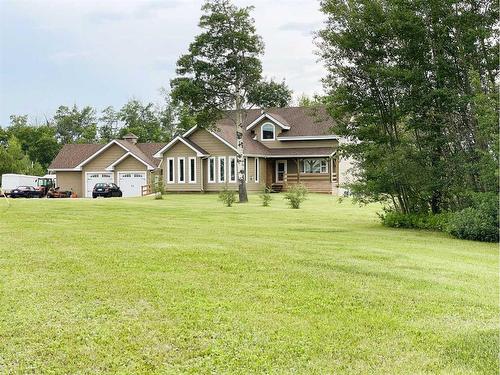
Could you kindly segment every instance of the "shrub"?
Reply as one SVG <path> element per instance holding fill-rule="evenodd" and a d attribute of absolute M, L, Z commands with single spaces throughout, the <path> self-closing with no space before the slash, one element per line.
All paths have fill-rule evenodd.
<path fill-rule="evenodd" d="M 458 238 L 488 242 L 498 242 L 499 240 L 498 196 L 493 193 L 479 193 L 472 196 L 472 206 L 455 213 L 451 217 L 449 223 L 446 229 L 448 233 Z"/>
<path fill-rule="evenodd" d="M 394 211 L 389 211 L 379 216 L 383 225 L 389 227 L 399 228 L 420 229 L 437 230 L 442 231 L 446 229 L 450 215 L 449 213 L 433 214 L 406 214 Z"/>
<path fill-rule="evenodd" d="M 230 191 L 226 185 L 223 190 L 219 193 L 219 198 L 227 207 L 231 207 L 232 205 L 236 200 L 236 195 L 235 191 L 231 190 Z"/>
<path fill-rule="evenodd" d="M 300 184 L 295 184 L 290 187 L 285 194 L 285 199 L 289 201 L 288 203 L 292 209 L 299 209 L 302 202 L 306 200 L 307 190 L 307 189 L 304 185 Z"/>
<path fill-rule="evenodd" d="M 160 200 L 163 199 L 163 195 L 165 194 L 165 187 L 163 181 L 160 180 L 154 184 L 154 191 L 155 195 L 154 199 L 156 200 Z"/>
<path fill-rule="evenodd" d="M 262 206 L 266 207 L 270 206 L 270 203 L 272 199 L 271 193 L 271 189 L 267 187 L 266 187 L 263 191 L 259 196 L 262 202 Z"/>

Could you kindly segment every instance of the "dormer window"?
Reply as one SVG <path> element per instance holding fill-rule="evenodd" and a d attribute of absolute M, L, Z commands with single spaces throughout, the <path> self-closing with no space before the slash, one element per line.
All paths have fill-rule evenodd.
<path fill-rule="evenodd" d="M 273 124 L 269 123 L 266 123 L 262 125 L 261 130 L 261 139 L 264 140 L 275 140 L 275 127 Z"/>

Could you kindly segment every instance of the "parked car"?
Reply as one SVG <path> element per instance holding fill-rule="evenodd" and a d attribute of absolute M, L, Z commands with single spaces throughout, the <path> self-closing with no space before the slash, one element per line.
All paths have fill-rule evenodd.
<path fill-rule="evenodd" d="M 98 196 L 105 197 L 122 197 L 122 192 L 120 189 L 116 184 L 112 183 L 99 183 L 95 185 L 92 193 L 92 197 L 95 198 L 100 197 Z"/>
<path fill-rule="evenodd" d="M 43 194 L 33 186 L 20 186 L 16 188 L 12 190 L 11 189 L 10 196 L 12 198 L 40 198 Z"/>

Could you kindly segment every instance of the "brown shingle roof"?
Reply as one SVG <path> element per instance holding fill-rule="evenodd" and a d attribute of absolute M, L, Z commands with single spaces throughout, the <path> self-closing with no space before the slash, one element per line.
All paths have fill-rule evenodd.
<path fill-rule="evenodd" d="M 160 163 L 161 159 L 154 158 L 153 155 L 166 145 L 165 143 L 137 143 L 136 145 L 148 158 L 153 164 L 151 165 L 158 167 L 159 163 Z"/>
<path fill-rule="evenodd" d="M 288 107 L 284 108 L 268 108 L 265 112 L 284 124 L 290 127 L 290 130 L 285 130 L 281 136 L 306 136 L 331 135 L 331 129 L 334 124 L 332 119 L 327 113 L 324 107 Z M 248 111 L 244 124 L 245 128 L 262 115 L 261 109 L 253 109 Z M 229 111 L 226 117 L 217 122 L 216 127 L 234 126 L 233 117 L 234 119 L 234 111 Z"/>
<path fill-rule="evenodd" d="M 74 168 L 99 150 L 106 145 L 100 144 L 65 144 L 62 148 L 57 155 L 50 165 L 48 169 L 69 169 Z"/>
<path fill-rule="evenodd" d="M 331 135 L 331 129 L 333 124 L 324 107 L 289 107 L 287 108 L 272 108 L 265 111 L 277 120 L 290 127 L 290 130 L 286 130 L 277 137 L 311 136 Z M 243 137 L 244 149 L 244 153 L 252 155 L 307 155 L 317 155 L 329 155 L 333 152 L 333 148 L 306 148 L 308 149 L 296 148 L 270 149 L 260 142 L 253 139 L 255 134 L 251 131 L 244 131 Z M 233 120 L 234 112 L 229 112 L 227 117 L 217 122 L 214 132 L 222 138 L 234 146 L 236 146 L 236 141 L 235 126 Z M 247 111 L 247 116 L 244 122 L 244 129 L 262 115 L 262 111 L 258 109 Z"/>
<path fill-rule="evenodd" d="M 48 170 L 61 169 L 70 169 L 74 168 L 97 152 L 102 148 L 105 147 L 105 144 L 66 144 L 60 151 L 49 167 Z M 159 166 L 160 160 L 153 157 L 153 154 L 163 147 L 166 143 L 148 143 L 136 144 L 123 140 L 115 140 L 120 144 L 129 150 L 129 151 L 140 159 L 155 167 Z"/>

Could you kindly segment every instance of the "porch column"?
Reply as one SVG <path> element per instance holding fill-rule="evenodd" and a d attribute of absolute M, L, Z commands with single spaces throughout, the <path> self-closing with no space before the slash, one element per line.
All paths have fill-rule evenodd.
<path fill-rule="evenodd" d="M 300 159 L 298 158 L 296 159 L 297 175 L 297 182 L 299 185 L 300 181 Z"/>

